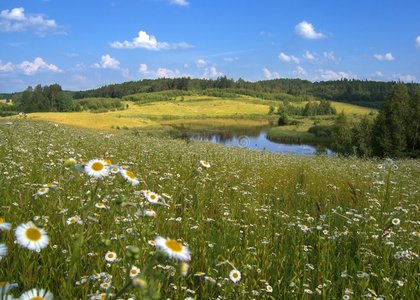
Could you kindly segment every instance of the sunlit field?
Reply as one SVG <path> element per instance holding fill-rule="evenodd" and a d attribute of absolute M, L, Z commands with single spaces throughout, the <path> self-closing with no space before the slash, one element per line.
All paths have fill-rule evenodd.
<path fill-rule="evenodd" d="M 415 160 L 369 160 L 320 156 L 304 157 L 264 153 L 206 143 L 148 137 L 141 132 L 103 133 L 56 124 L 19 120 L 0 120 L 0 221 L 1 293 L 19 297 L 23 292 L 33 288 L 44 289 L 59 299 L 298 299 L 313 297 L 323 299 L 415 299 L 419 294 L 419 211 L 420 163 Z"/>

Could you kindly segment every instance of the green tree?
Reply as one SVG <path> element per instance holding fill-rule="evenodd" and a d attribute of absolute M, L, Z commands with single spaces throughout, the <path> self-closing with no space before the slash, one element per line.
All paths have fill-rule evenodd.
<path fill-rule="evenodd" d="M 353 153 L 352 132 L 351 125 L 346 115 L 342 111 L 337 117 L 334 123 L 332 130 L 332 140 L 331 147 L 337 152 L 345 155 L 349 155 Z"/>
<path fill-rule="evenodd" d="M 402 84 L 396 84 L 391 90 L 384 105 L 377 118 L 374 125 L 373 153 L 378 156 L 385 157 L 402 157 L 406 155 L 410 132 L 409 128 L 410 116 L 410 98 L 408 94 L 406 86 Z"/>

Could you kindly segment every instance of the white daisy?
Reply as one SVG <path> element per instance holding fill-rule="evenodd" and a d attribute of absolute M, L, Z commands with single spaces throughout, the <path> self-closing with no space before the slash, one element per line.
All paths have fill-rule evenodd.
<path fill-rule="evenodd" d="M 121 169 L 120 172 L 124 179 L 131 183 L 132 183 L 133 187 L 134 186 L 139 184 L 139 180 L 136 177 L 133 172 L 127 170 Z"/>
<path fill-rule="evenodd" d="M 113 175 L 114 174 L 120 173 L 120 170 L 123 170 L 117 165 L 111 165 L 110 167 L 110 171 Z"/>
<path fill-rule="evenodd" d="M 53 300 L 53 294 L 43 289 L 34 289 L 27 291 L 21 295 L 19 299 L 22 300 Z"/>
<path fill-rule="evenodd" d="M 145 193 L 146 198 L 150 203 L 157 204 L 160 198 L 160 197 L 161 196 L 156 193 L 149 191 L 146 192 L 148 193 Z"/>
<path fill-rule="evenodd" d="M 84 166 L 84 170 L 86 174 L 92 177 L 98 178 L 102 178 L 103 177 L 108 176 L 110 171 L 108 163 L 106 161 L 99 159 L 92 159 Z"/>
<path fill-rule="evenodd" d="M 206 168 L 210 168 L 211 166 L 208 160 L 200 160 L 200 164 L 204 167 Z"/>
<path fill-rule="evenodd" d="M 49 189 L 48 187 L 42 187 L 38 189 L 36 193 L 37 196 L 41 196 L 47 193 L 48 193 Z"/>
<path fill-rule="evenodd" d="M 7 249 L 8 251 L 6 244 L 2 243 L 0 243 L 0 260 L 7 255 Z"/>
<path fill-rule="evenodd" d="M 95 205 L 95 207 L 101 209 L 108 208 L 105 204 L 101 202 L 97 202 Z"/>
<path fill-rule="evenodd" d="M 133 265 L 130 270 L 130 278 L 134 279 L 132 278 L 134 278 L 140 274 L 140 269 L 137 267 Z"/>
<path fill-rule="evenodd" d="M 395 227 L 396 226 L 400 225 L 400 221 L 401 223 L 400 219 L 396 218 L 394 218 L 392 219 L 392 223 Z"/>
<path fill-rule="evenodd" d="M 0 231 L 2 230 L 7 231 L 11 229 L 11 224 L 7 222 L 4 221 L 6 220 L 2 217 L 0 217 Z"/>
<path fill-rule="evenodd" d="M 27 222 L 29 223 L 19 225 L 15 231 L 15 236 L 17 241 L 21 246 L 33 251 L 38 251 L 46 247 L 49 242 L 49 238 L 46 232 L 41 228 L 36 227 L 32 222 Z"/>
<path fill-rule="evenodd" d="M 109 251 L 105 254 L 105 260 L 109 262 L 114 262 L 117 258 L 117 254 L 115 252 Z"/>
<path fill-rule="evenodd" d="M 232 269 L 229 274 L 229 278 L 230 278 L 232 282 L 236 283 L 240 281 L 241 277 L 241 272 L 236 269 Z"/>
<path fill-rule="evenodd" d="M 16 283 L 11 283 L 3 281 L 0 281 L 0 296 L 2 296 L 9 292 L 12 289 L 18 287 L 18 284 Z M 6 300 L 9 299 L 15 299 L 11 297 L 9 298 L 5 298 Z M 0 298 L 0 299 L 4 299 L 2 298 Z"/>
<path fill-rule="evenodd" d="M 83 223 L 79 216 L 75 215 L 77 216 L 73 216 L 67 219 L 66 223 L 69 225 L 75 224 L 78 223 L 76 224 L 81 224 Z"/>
<path fill-rule="evenodd" d="M 155 240 L 155 246 L 165 253 L 168 257 L 178 259 L 176 260 L 185 261 L 189 261 L 191 258 L 190 250 L 185 246 L 177 241 L 172 239 L 166 239 L 160 236 L 158 236 Z"/>

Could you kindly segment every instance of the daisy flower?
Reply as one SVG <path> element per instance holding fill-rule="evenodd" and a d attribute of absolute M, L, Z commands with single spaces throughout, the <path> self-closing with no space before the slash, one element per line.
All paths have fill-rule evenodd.
<path fill-rule="evenodd" d="M 139 180 L 136 177 L 133 172 L 127 170 L 121 169 L 120 172 L 124 179 L 131 183 L 132 183 L 133 187 L 134 186 L 139 184 Z"/>
<path fill-rule="evenodd" d="M 0 217 L 0 231 L 2 230 L 6 231 L 10 230 L 11 226 L 11 224 L 7 222 L 4 221 L 6 220 L 2 217 Z"/>
<path fill-rule="evenodd" d="M 105 254 L 105 260 L 109 262 L 114 262 L 117 258 L 117 254 L 115 252 L 109 251 Z"/>
<path fill-rule="evenodd" d="M 84 166 L 84 170 L 86 174 L 92 177 L 99 178 L 105 177 L 109 175 L 110 169 L 109 171 L 109 166 L 107 162 L 103 160 L 99 159 L 92 159 Z"/>
<path fill-rule="evenodd" d="M 110 171 L 113 175 L 114 174 L 120 173 L 121 168 L 119 166 L 115 165 L 111 165 L 110 167 Z"/>
<path fill-rule="evenodd" d="M 96 208 L 103 209 L 108 207 L 103 203 L 101 202 L 97 202 L 95 205 Z"/>
<path fill-rule="evenodd" d="M 7 255 L 7 248 L 6 244 L 2 243 L 0 243 L 0 260 Z"/>
<path fill-rule="evenodd" d="M 170 258 L 174 258 L 181 261 L 189 261 L 191 258 L 190 251 L 187 247 L 175 240 L 171 239 L 166 239 L 160 236 L 158 236 L 155 240 L 155 245 Z"/>
<path fill-rule="evenodd" d="M 400 219 L 396 218 L 394 218 L 393 220 L 392 218 L 392 223 L 395 227 L 396 226 L 400 225 L 400 221 L 401 223 Z"/>
<path fill-rule="evenodd" d="M 130 270 L 129 274 L 131 279 L 132 279 L 139 275 L 140 273 L 140 269 L 137 267 L 133 265 Z"/>
<path fill-rule="evenodd" d="M 34 289 L 27 291 L 21 295 L 19 299 L 22 300 L 53 300 L 53 294 L 43 289 Z"/>
<path fill-rule="evenodd" d="M 160 195 L 157 195 L 159 194 L 153 192 L 147 191 L 147 193 L 145 193 L 146 198 L 149 202 L 154 204 L 158 203 L 159 199 L 160 199 Z"/>
<path fill-rule="evenodd" d="M 106 281 L 102 283 L 101 282 L 100 287 L 105 290 L 106 290 L 110 288 L 111 287 L 111 283 Z"/>
<path fill-rule="evenodd" d="M 79 216 L 75 215 L 77 216 L 73 216 L 67 219 L 66 223 L 69 225 L 74 224 L 81 224 L 83 223 Z"/>
<path fill-rule="evenodd" d="M 36 193 L 37 196 L 41 196 L 47 193 L 48 193 L 49 189 L 48 187 L 42 187 L 38 189 Z"/>
<path fill-rule="evenodd" d="M 49 238 L 45 231 L 41 228 L 36 227 L 32 222 L 27 222 L 29 223 L 19 225 L 15 231 L 15 236 L 17 241 L 21 246 L 33 251 L 38 251 L 46 247 L 49 242 Z"/>
<path fill-rule="evenodd" d="M 230 278 L 232 282 L 236 283 L 240 281 L 241 277 L 241 273 L 236 269 L 232 269 L 229 274 L 229 278 Z"/>
<path fill-rule="evenodd" d="M 18 284 L 16 283 L 12 283 L 0 281 L 0 296 L 2 296 L 9 292 L 12 289 L 18 287 Z M 15 298 L 11 298 L 9 299 L 13 299 Z M 10 298 L 5 298 L 8 299 Z M 3 299 L 2 297 L 1 299 Z"/>
<path fill-rule="evenodd" d="M 208 160 L 200 160 L 200 164 L 204 167 L 206 168 L 210 168 L 211 165 L 210 164 Z"/>

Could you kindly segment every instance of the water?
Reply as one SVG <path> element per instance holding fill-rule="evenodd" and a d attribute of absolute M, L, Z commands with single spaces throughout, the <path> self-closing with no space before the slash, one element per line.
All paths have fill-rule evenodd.
<path fill-rule="evenodd" d="M 271 141 L 267 138 L 267 128 L 262 128 L 244 129 L 246 128 L 239 130 L 210 130 L 190 131 L 188 135 L 190 140 L 199 141 L 205 141 L 219 144 L 227 146 L 233 146 L 251 149 L 259 151 L 264 151 L 282 153 L 289 153 L 299 155 L 314 155 L 320 153 L 331 155 L 334 153 L 330 150 L 325 148 L 321 148 L 314 145 L 304 144 L 292 144 L 278 143 Z"/>

